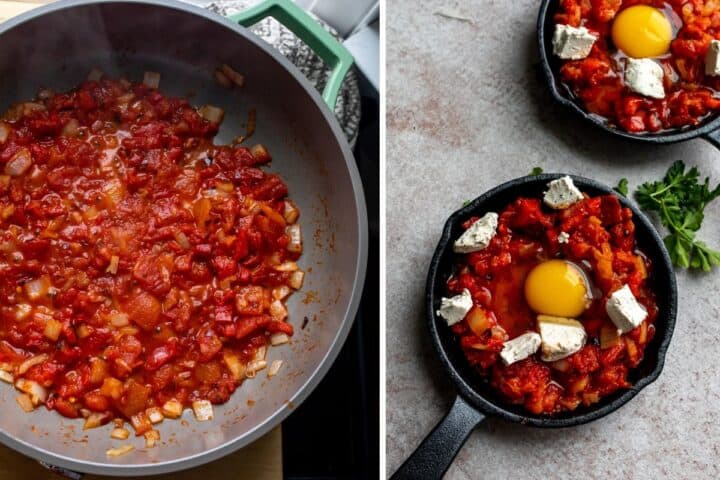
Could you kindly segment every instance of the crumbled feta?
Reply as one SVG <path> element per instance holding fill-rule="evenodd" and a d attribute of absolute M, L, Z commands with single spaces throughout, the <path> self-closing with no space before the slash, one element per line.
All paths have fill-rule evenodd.
<path fill-rule="evenodd" d="M 443 297 L 441 300 L 441 305 L 439 310 L 435 313 L 446 320 L 448 325 L 451 326 L 463 320 L 466 315 L 473 306 L 473 301 L 469 290 L 465 289 L 461 294 L 450 298 Z"/>
<path fill-rule="evenodd" d="M 643 322 L 648 315 L 646 309 L 638 302 L 627 284 L 621 288 L 612 293 L 606 304 L 606 312 L 617 327 L 620 333 L 626 333 L 632 330 Z"/>
<path fill-rule="evenodd" d="M 557 239 L 558 243 L 563 244 L 567 244 L 569 241 L 570 235 L 566 232 L 560 232 L 557 237 Z"/>
<path fill-rule="evenodd" d="M 548 190 L 544 194 L 544 203 L 554 209 L 563 209 L 567 208 L 573 204 L 578 202 L 584 198 L 582 193 L 574 184 L 572 179 L 569 176 L 565 176 L 548 183 Z"/>
<path fill-rule="evenodd" d="M 457 253 L 469 253 L 479 251 L 485 249 L 489 245 L 491 240 L 495 236 L 498 223 L 498 214 L 493 212 L 488 212 L 481 218 L 471 225 L 455 242 L 452 249 Z"/>
<path fill-rule="evenodd" d="M 663 84 L 664 73 L 662 67 L 656 62 L 650 59 L 636 59 L 628 58 L 625 73 L 625 81 L 630 90 L 648 97 L 661 99 L 665 97 L 664 85 Z"/>
<path fill-rule="evenodd" d="M 567 25 L 557 23 L 552 40 L 553 48 L 553 53 L 562 59 L 578 60 L 586 58 L 590 53 L 594 44 L 598 37 L 594 35 L 586 28 L 582 27 L 577 28 Z"/>
<path fill-rule="evenodd" d="M 587 339 L 587 335 L 582 324 L 576 320 L 558 317 L 543 315 L 538 315 L 537 321 L 542 341 L 541 346 L 541 358 L 543 361 L 550 362 L 565 358 L 578 351 L 584 346 Z"/>
<path fill-rule="evenodd" d="M 532 355 L 540 348 L 541 342 L 541 336 L 534 332 L 528 332 L 504 343 L 500 356 L 505 365 L 509 365 L 521 360 L 525 359 Z"/>
<path fill-rule="evenodd" d="M 720 40 L 712 40 L 705 59 L 705 71 L 706 75 L 713 76 L 720 76 Z"/>

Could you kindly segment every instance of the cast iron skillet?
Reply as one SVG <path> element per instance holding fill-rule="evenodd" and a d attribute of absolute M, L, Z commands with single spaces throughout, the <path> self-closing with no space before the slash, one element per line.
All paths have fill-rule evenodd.
<path fill-rule="evenodd" d="M 652 287 L 656 293 L 660 313 L 655 324 L 656 334 L 645 350 L 645 356 L 639 366 L 630 372 L 631 388 L 603 398 L 599 403 L 589 407 L 580 407 L 573 412 L 552 416 L 531 414 L 518 406 L 508 404 L 468 364 L 455 337 L 442 318 L 436 317 L 434 312 L 439 308 L 441 296 L 446 295 L 446 282 L 451 273 L 457 257 L 452 251 L 452 244 L 463 232 L 462 223 L 473 215 L 482 215 L 489 211 L 500 211 L 519 196 L 540 197 L 548 182 L 563 174 L 546 174 L 519 178 L 496 187 L 453 214 L 447 221 L 431 262 L 426 287 L 426 318 L 433 344 L 447 374 L 457 386 L 458 394 L 450 411 L 391 478 L 396 479 L 426 479 L 441 478 L 473 429 L 487 416 L 494 416 L 509 421 L 537 427 L 548 428 L 577 426 L 602 417 L 617 410 L 660 376 L 675 324 L 677 304 L 677 292 L 674 272 L 662 240 L 648 219 L 627 199 L 620 197 L 621 204 L 633 211 L 638 246 L 653 261 Z M 590 196 L 614 194 L 612 189 L 593 180 L 572 175 L 575 185 Z"/>
<path fill-rule="evenodd" d="M 588 113 L 580 102 L 574 98 L 570 91 L 560 80 L 559 71 L 561 64 L 561 60 L 553 54 L 552 39 L 555 26 L 554 16 L 559 6 L 559 0 L 543 0 L 540 8 L 537 25 L 537 36 L 541 65 L 552 95 L 557 102 L 573 111 L 580 116 L 597 127 L 613 135 L 627 139 L 655 144 L 669 144 L 701 137 L 720 149 L 720 115 L 711 116 L 697 126 L 671 130 L 659 133 L 648 133 L 636 134 L 608 125 L 603 118 Z"/>

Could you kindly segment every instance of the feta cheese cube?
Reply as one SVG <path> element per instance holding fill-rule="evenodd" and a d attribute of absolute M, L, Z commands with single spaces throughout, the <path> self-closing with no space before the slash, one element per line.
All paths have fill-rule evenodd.
<path fill-rule="evenodd" d="M 560 232 L 557 237 L 557 239 L 558 243 L 563 244 L 567 244 L 569 241 L 570 236 L 568 233 L 564 232 Z"/>
<path fill-rule="evenodd" d="M 593 35 L 587 28 L 583 27 L 578 28 L 562 24 L 557 24 L 554 33 L 552 41 L 553 47 L 553 53 L 562 59 L 577 60 L 584 59 L 589 55 L 598 36 Z"/>
<path fill-rule="evenodd" d="M 463 320 L 466 315 L 473 306 L 473 301 L 469 290 L 465 289 L 460 295 L 457 295 L 450 298 L 443 297 L 441 300 L 441 305 L 439 310 L 435 313 L 447 321 L 448 326 L 451 326 Z"/>
<path fill-rule="evenodd" d="M 565 209 L 577 202 L 581 201 L 584 197 L 581 191 L 574 185 L 573 181 L 569 176 L 565 176 L 548 183 L 548 190 L 544 192 L 544 203 L 548 206 L 554 209 Z"/>
<path fill-rule="evenodd" d="M 664 74 L 662 67 L 656 62 L 650 59 L 636 59 L 628 58 L 625 73 L 625 82 L 629 89 L 635 92 L 648 97 L 660 99 L 664 98 L 665 94 L 663 82 Z"/>
<path fill-rule="evenodd" d="M 452 249 L 457 253 L 469 253 L 483 250 L 489 245 L 491 240 L 495 236 L 498 223 L 498 214 L 493 212 L 488 212 L 481 218 L 471 225 L 455 242 Z"/>
<path fill-rule="evenodd" d="M 705 59 L 705 71 L 706 75 L 713 76 L 720 76 L 720 40 L 712 40 Z"/>
<path fill-rule="evenodd" d="M 525 359 L 532 355 L 540 348 L 541 342 L 541 336 L 534 332 L 528 332 L 504 343 L 500 356 L 505 365 L 509 365 L 521 360 Z"/>
<path fill-rule="evenodd" d="M 576 320 L 558 317 L 543 315 L 538 315 L 537 321 L 542 341 L 541 346 L 541 358 L 543 361 L 550 362 L 565 358 L 580 350 L 584 346 L 587 339 L 587 335 L 582 324 Z"/>
<path fill-rule="evenodd" d="M 626 333 L 632 330 L 641 324 L 648 315 L 646 309 L 638 302 L 627 284 L 621 288 L 612 293 L 606 304 L 606 312 L 610 318 L 617 327 L 620 333 Z"/>

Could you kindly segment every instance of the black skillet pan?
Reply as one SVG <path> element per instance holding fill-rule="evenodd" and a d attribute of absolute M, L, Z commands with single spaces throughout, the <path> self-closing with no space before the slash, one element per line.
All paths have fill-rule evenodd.
<path fill-rule="evenodd" d="M 538 42 L 541 65 L 552 95 L 557 102 L 566 107 L 597 127 L 613 135 L 627 139 L 655 144 L 669 144 L 697 138 L 702 138 L 720 149 L 720 115 L 712 115 L 696 126 L 666 131 L 658 133 L 646 133 L 638 134 L 630 133 L 607 124 L 603 118 L 588 113 L 580 101 L 574 98 L 570 90 L 562 82 L 559 75 L 559 70 L 562 62 L 557 56 L 553 55 L 552 38 L 555 27 L 554 17 L 559 7 L 559 0 L 543 0 L 540 9 L 537 25 Z"/>
<path fill-rule="evenodd" d="M 580 407 L 573 412 L 551 416 L 530 414 L 519 406 L 508 404 L 494 390 L 467 362 L 457 340 L 443 319 L 433 313 L 439 308 L 441 296 L 446 295 L 446 282 L 458 257 L 453 253 L 452 244 L 463 232 L 462 223 L 473 215 L 482 215 L 489 211 L 498 212 L 520 196 L 540 198 L 548 183 L 562 174 L 545 174 L 519 178 L 496 187 L 453 214 L 447 221 L 431 262 L 426 287 L 426 319 L 433 345 L 447 374 L 457 386 L 458 394 L 450 411 L 392 477 L 392 479 L 428 479 L 441 478 L 473 429 L 487 416 L 498 417 L 508 421 L 543 428 L 551 428 L 577 426 L 605 416 L 624 405 L 660 375 L 675 324 L 677 305 L 677 290 L 674 272 L 662 240 L 648 219 L 627 199 L 620 197 L 621 204 L 633 210 L 637 245 L 653 262 L 651 285 L 657 296 L 659 314 L 655 324 L 656 334 L 646 348 L 644 359 L 629 375 L 632 387 L 603 398 L 599 403 L 589 407 Z M 595 181 L 581 177 L 571 176 L 579 189 L 591 196 L 615 193 L 612 189 Z"/>

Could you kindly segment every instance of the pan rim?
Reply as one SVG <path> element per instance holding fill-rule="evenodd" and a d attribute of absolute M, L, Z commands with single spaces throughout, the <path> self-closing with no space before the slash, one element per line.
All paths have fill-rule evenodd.
<path fill-rule="evenodd" d="M 498 417 L 511 422 L 542 428 L 560 428 L 581 425 L 603 417 L 615 411 L 627 403 L 643 389 L 655 381 L 663 370 L 666 354 L 670 344 L 676 323 L 677 309 L 677 283 L 669 256 L 660 236 L 648 218 L 632 203 L 625 198 L 618 195 L 622 205 L 632 210 L 636 225 L 646 230 L 653 242 L 657 244 L 662 255 L 656 262 L 660 262 L 670 273 L 667 303 L 669 311 L 662 317 L 667 323 L 667 332 L 658 347 L 657 362 L 654 369 L 612 400 L 598 408 L 576 415 L 555 418 L 528 414 L 519 414 L 508 410 L 487 399 L 472 387 L 454 365 L 442 343 L 438 326 L 439 321 L 434 311 L 436 281 L 439 281 L 439 273 L 442 257 L 450 243 L 453 227 L 460 218 L 466 218 L 481 205 L 496 196 L 509 190 L 517 190 L 527 185 L 546 182 L 568 175 L 581 187 L 589 187 L 608 194 L 615 193 L 611 188 L 595 180 L 580 176 L 563 173 L 547 173 L 534 176 L 524 176 L 507 181 L 487 191 L 462 208 L 454 212 L 446 222 L 431 261 L 427 279 L 425 296 L 426 318 L 433 346 L 445 370 L 449 375 L 458 390 L 458 394 L 476 409 L 485 414 Z"/>
<path fill-rule="evenodd" d="M 63 0 L 35 8 L 5 21 L 0 26 L 0 35 L 44 15 L 78 7 L 103 4 L 138 4 L 178 11 L 197 16 L 212 22 L 221 28 L 227 28 L 269 55 L 285 69 L 304 90 L 319 110 L 339 146 L 351 181 L 357 214 L 357 258 L 350 297 L 345 310 L 344 319 L 327 352 L 302 386 L 272 414 L 246 433 L 209 450 L 163 462 L 128 465 L 81 460 L 51 452 L 9 435 L 0 429 L 0 443 L 32 458 L 59 467 L 79 472 L 112 476 L 145 476 L 173 472 L 199 466 L 220 458 L 248 445 L 263 436 L 289 416 L 315 389 L 332 366 L 347 338 L 359 307 L 366 274 L 368 249 L 368 222 L 364 191 L 357 166 L 347 140 L 333 113 L 316 90 L 290 61 L 247 29 L 201 7 L 176 0 Z"/>

